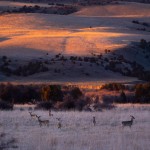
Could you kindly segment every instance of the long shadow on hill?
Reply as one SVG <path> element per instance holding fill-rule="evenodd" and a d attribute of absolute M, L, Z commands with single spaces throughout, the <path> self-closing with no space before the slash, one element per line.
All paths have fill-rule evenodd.
<path fill-rule="evenodd" d="M 3 42 L 8 40 L 12 38 L 0 37 L 0 42 Z"/>
<path fill-rule="evenodd" d="M 86 82 L 96 82 L 100 81 L 102 82 L 107 81 L 111 82 L 118 81 L 126 82 L 127 80 L 130 82 L 134 80 L 127 77 L 136 77 L 143 80 L 149 80 L 149 68 L 150 64 L 149 60 L 150 54 L 149 50 L 142 49 L 137 43 L 133 43 L 128 46 L 121 49 L 116 49 L 115 51 L 105 50 L 105 54 L 96 54 L 92 53 L 91 56 L 66 56 L 62 54 L 48 53 L 44 52 L 40 50 L 21 48 L 24 49 L 18 52 L 18 56 L 22 55 L 25 56 L 17 60 L 8 58 L 2 57 L 0 63 L 1 61 L 1 75 L 3 78 L 2 80 L 5 81 L 9 79 L 13 81 L 15 80 L 27 82 Z M 4 78 L 5 74 L 9 78 Z M 11 49 L 10 53 L 14 52 Z M 6 55 L 6 57 L 8 53 L 8 49 Z M 28 60 L 24 59 L 28 57 Z M 15 59 L 17 58 L 15 54 Z M 36 55 L 36 57 L 32 56 Z"/>
<path fill-rule="evenodd" d="M 131 43 L 131 44 L 123 48 L 118 49 L 112 52 L 108 50 L 105 50 L 105 52 L 104 57 L 107 62 L 107 64 L 104 68 L 112 71 L 121 73 L 123 75 L 132 77 L 136 77 L 139 79 L 149 81 L 150 73 L 150 47 L 149 42 L 144 41 L 146 40 L 140 40 L 142 41 L 138 43 L 138 42 Z"/>
<path fill-rule="evenodd" d="M 31 59 L 33 58 L 38 59 L 38 58 L 47 56 L 47 52 L 45 51 L 43 51 L 39 49 L 29 48 L 16 46 L 16 48 L 14 45 L 13 47 L 9 47 L 3 48 L 0 49 L 1 56 L 5 55 L 9 57 L 20 59 Z M 51 55 L 55 55 L 54 51 L 49 51 L 50 56 Z"/>

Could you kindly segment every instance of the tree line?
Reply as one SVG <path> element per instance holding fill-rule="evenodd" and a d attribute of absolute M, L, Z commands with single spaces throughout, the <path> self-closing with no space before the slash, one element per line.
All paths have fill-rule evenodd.
<path fill-rule="evenodd" d="M 132 88 L 119 83 L 111 83 L 103 85 L 100 91 L 98 91 L 100 94 L 101 90 L 115 91 L 118 91 L 119 95 L 111 96 L 113 95 L 103 95 L 102 100 L 102 102 L 98 96 L 94 101 L 92 97 L 90 97 L 86 96 L 83 90 L 75 86 L 57 85 L 40 84 L 22 85 L 16 85 L 8 83 L 6 84 L 1 83 L 0 86 L 0 100 L 1 102 L 5 102 L 11 104 L 23 104 L 28 103 L 37 105 L 37 107 L 42 107 L 48 109 L 52 108 L 59 109 L 73 109 L 82 110 L 86 108 L 93 103 L 96 107 L 100 106 L 101 107 L 105 107 L 112 106 L 109 104 L 118 103 L 150 103 L 150 83 L 138 84 L 132 87 Z M 127 92 L 124 92 L 129 90 L 131 91 L 135 94 L 129 95 L 125 93 Z"/>

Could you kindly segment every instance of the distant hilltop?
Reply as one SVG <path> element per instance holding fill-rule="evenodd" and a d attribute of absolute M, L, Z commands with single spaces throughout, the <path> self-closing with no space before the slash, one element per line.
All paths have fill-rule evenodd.
<path fill-rule="evenodd" d="M 41 3 L 41 2 L 46 3 L 71 3 L 85 5 L 92 5 L 96 4 L 94 5 L 98 4 L 96 5 L 107 4 L 112 2 L 116 2 L 117 3 L 118 1 L 133 2 L 148 3 L 150 3 L 150 0 L 5 0 L 7 1 L 22 2 L 28 2 L 32 3 L 36 2 Z"/>

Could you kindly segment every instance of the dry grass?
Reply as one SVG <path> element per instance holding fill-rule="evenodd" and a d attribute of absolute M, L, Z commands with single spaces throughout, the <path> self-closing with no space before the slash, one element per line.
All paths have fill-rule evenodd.
<path fill-rule="evenodd" d="M 109 111 L 97 112 L 87 113 L 89 112 L 52 112 L 54 116 L 49 118 L 47 111 L 35 111 L 36 114 L 41 115 L 43 119 L 50 119 L 50 127 L 44 126 L 40 127 L 37 120 L 32 119 L 29 115 L 27 108 L 24 108 L 24 111 L 17 110 L 9 112 L 2 111 L 0 114 L 0 122 L 2 123 L 2 127 L 0 127 L 0 132 L 8 133 L 13 136 L 18 138 L 17 145 L 19 149 L 41 149 L 48 150 L 50 147 L 54 150 L 58 150 L 62 149 L 69 150 L 88 150 L 96 150 L 100 148 L 102 150 L 127 150 L 138 150 L 136 149 L 145 150 L 149 150 L 149 138 L 150 134 L 149 129 L 149 106 L 136 105 L 130 106 L 125 105 Z M 121 121 L 129 119 L 129 115 L 133 115 L 136 119 L 131 129 L 127 128 L 122 129 L 121 125 Z M 62 122 L 62 128 L 58 130 L 57 126 L 58 120 L 57 122 L 56 118 L 61 118 Z M 94 115 L 96 118 L 96 126 L 93 126 L 92 119 Z"/>

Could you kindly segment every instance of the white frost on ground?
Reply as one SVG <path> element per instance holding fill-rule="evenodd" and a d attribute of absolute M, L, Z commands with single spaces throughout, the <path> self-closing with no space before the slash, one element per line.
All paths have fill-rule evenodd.
<path fill-rule="evenodd" d="M 149 150 L 150 144 L 149 142 L 150 138 L 150 134 L 149 127 L 150 123 L 149 116 L 150 106 L 132 106 L 122 106 L 115 109 L 101 112 L 65 112 L 53 112 L 53 117 L 48 117 L 48 111 L 35 111 L 33 112 L 43 117 L 41 118 L 50 119 L 50 126 L 48 127 L 44 126 L 40 127 L 37 120 L 31 118 L 26 108 L 22 107 L 21 111 L 17 109 L 18 110 L 12 111 L 0 111 L 0 133 L 5 133 L 17 139 L 17 143 L 18 149 L 25 150 L 34 150 L 32 149 L 41 150 L 102 150 Z M 127 127 L 123 129 L 121 126 L 121 121 L 128 120 L 130 115 L 132 115 L 136 118 L 131 129 Z M 62 121 L 62 128 L 58 130 L 57 125 L 58 121 L 55 118 L 60 117 Z M 96 118 L 96 126 L 94 127 L 92 123 L 92 118 L 94 115 Z"/>

